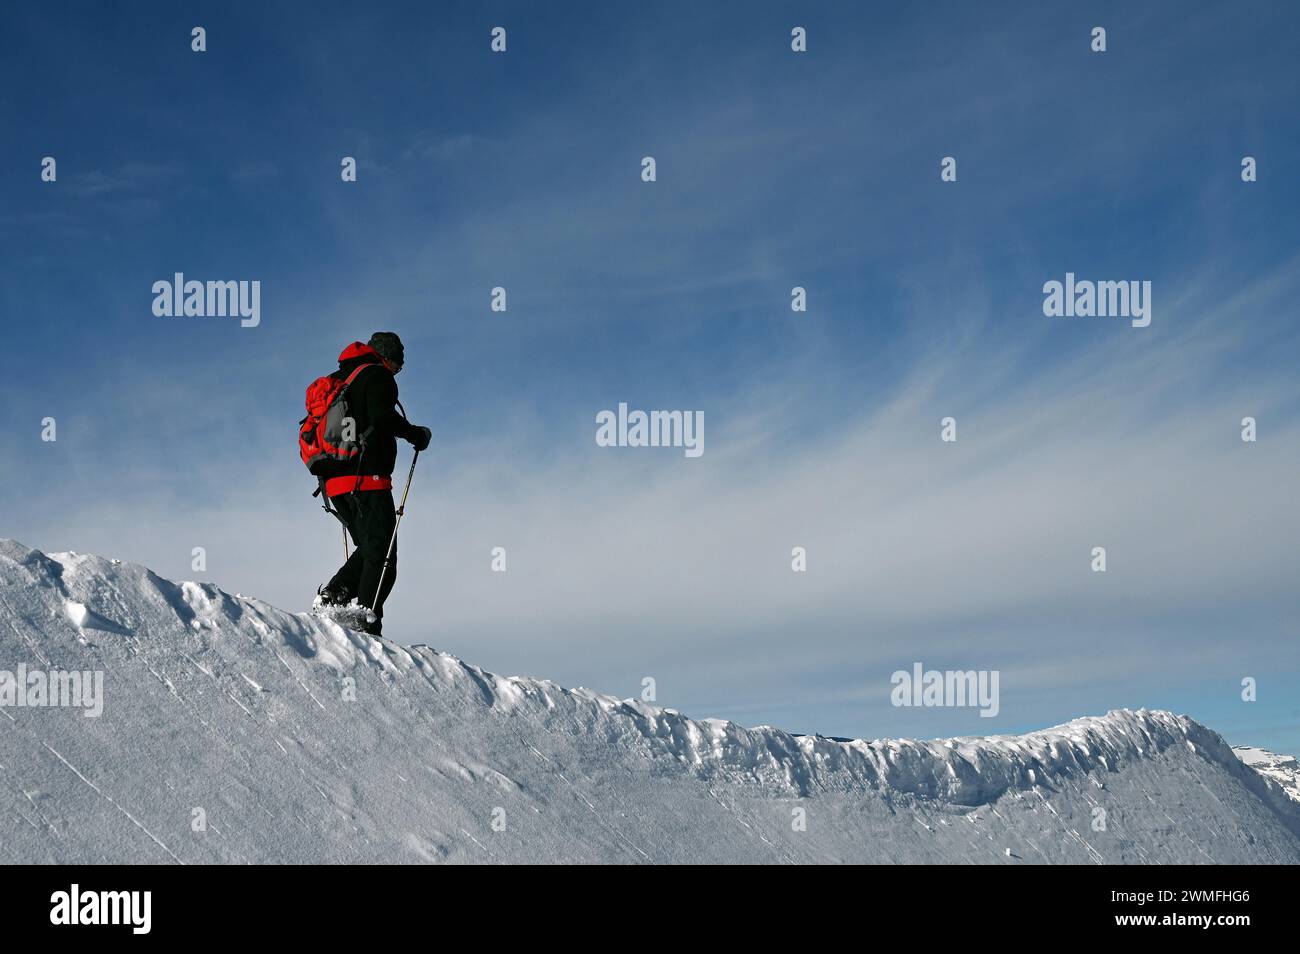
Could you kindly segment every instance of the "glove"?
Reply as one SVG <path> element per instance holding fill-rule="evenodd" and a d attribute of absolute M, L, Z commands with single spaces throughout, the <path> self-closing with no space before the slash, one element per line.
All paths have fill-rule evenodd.
<path fill-rule="evenodd" d="M 417 452 L 426 450 L 432 440 L 432 433 L 429 428 L 417 426 L 415 429 L 417 433 L 410 438 L 410 443 Z"/>

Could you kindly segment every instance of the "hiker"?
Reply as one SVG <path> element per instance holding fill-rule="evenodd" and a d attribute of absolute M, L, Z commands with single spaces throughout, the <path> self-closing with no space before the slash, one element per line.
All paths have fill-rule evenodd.
<path fill-rule="evenodd" d="M 375 621 L 357 626 L 376 636 L 382 632 L 383 605 L 396 580 L 395 510 L 391 484 L 399 437 L 409 442 L 417 452 L 429 447 L 431 429 L 409 423 L 400 405 L 395 377 L 402 369 L 405 351 L 397 333 L 375 332 L 365 345 L 356 340 L 339 354 L 339 369 L 313 386 L 329 389 L 329 400 L 342 408 L 340 421 L 351 424 L 354 441 L 338 440 L 338 446 L 325 445 L 330 454 L 317 452 L 310 460 L 305 446 L 302 457 L 319 480 L 327 501 L 326 509 L 333 508 L 354 542 L 355 549 L 330 581 L 317 589 L 323 603 L 345 605 L 356 599 L 361 605 L 374 608 Z M 308 392 L 309 419 L 312 413 L 312 391 Z"/>

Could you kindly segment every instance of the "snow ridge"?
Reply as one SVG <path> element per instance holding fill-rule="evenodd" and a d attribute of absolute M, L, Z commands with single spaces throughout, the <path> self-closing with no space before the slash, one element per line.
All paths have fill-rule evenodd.
<path fill-rule="evenodd" d="M 947 859 L 986 851 L 1003 864 L 1035 851 L 1042 860 L 1149 860 L 1164 847 L 1132 838 L 1110 849 L 1086 833 L 1094 809 L 1153 813 L 1170 778 L 1193 778 L 1185 811 L 1194 816 L 1209 782 L 1215 811 L 1243 811 L 1253 820 L 1230 838 L 1220 857 L 1300 860 L 1300 813 L 1293 759 L 1238 756 L 1216 733 L 1187 717 L 1163 711 L 1118 710 L 1018 736 L 843 741 L 684 715 L 677 711 L 536 678 L 496 675 L 425 645 L 401 646 L 305 613 L 294 614 L 201 582 L 170 582 L 142 566 L 75 553 L 42 553 L 9 539 L 0 544 L 0 670 L 21 660 L 53 669 L 102 665 L 129 699 L 109 694 L 104 720 L 23 721 L 3 710 L 14 760 L 47 749 L 174 859 L 174 840 L 141 803 L 158 783 L 146 760 L 130 765 L 131 747 L 149 746 L 176 762 L 156 768 L 181 805 L 199 803 L 184 786 L 236 785 L 239 805 L 270 771 L 283 774 L 278 789 L 256 790 L 256 801 L 293 797 L 300 831 L 271 858 L 373 860 L 396 843 L 422 861 L 502 849 L 464 821 L 457 832 L 386 831 L 396 815 L 478 818 L 480 798 L 521 804 L 511 812 L 558 811 L 569 797 L 600 822 L 594 831 L 570 821 L 544 833 L 572 858 L 794 860 L 821 836 L 815 858 Z M 845 816 L 838 829 L 785 844 L 779 806 L 812 799 Z M 1062 845 L 1041 846 L 1024 826 L 1040 805 L 1064 832 Z M 1197 819 L 1165 859 L 1211 860 Z M 696 830 L 737 823 L 756 845 L 701 839 Z M 330 812 L 342 812 L 365 832 L 365 848 L 329 828 Z M 208 848 L 216 860 L 241 860 L 272 849 L 251 835 L 239 854 Z M 348 681 L 366 689 L 364 711 L 339 704 L 339 688 Z M 516 858 L 537 859 L 537 841 L 515 845 Z M 702 797 L 707 807 L 682 815 L 676 803 Z M 952 813 L 964 814 L 971 829 L 945 831 Z M 250 832 L 259 824 L 257 805 L 240 809 Z M 119 762 L 86 763 L 113 745 Z M 27 818 L 30 788 L 22 788 L 17 814 Z M 1203 824 L 1223 837 L 1223 815 Z M 224 756 L 205 755 L 200 745 L 216 745 Z M 173 747 L 182 735 L 189 740 L 178 758 Z M 994 839 L 1018 848 L 1005 855 Z M 38 842 L 24 856 L 48 849 Z"/>
<path fill-rule="evenodd" d="M 277 642 L 316 663 L 344 674 L 359 666 L 373 666 L 389 678 L 419 678 L 479 695 L 484 706 L 549 723 L 578 726 L 608 742 L 686 764 L 703 777 L 758 786 L 788 795 L 805 796 L 815 792 L 892 791 L 964 806 L 987 804 L 1011 789 L 1028 790 L 1056 779 L 1102 774 L 1177 745 L 1187 745 L 1203 757 L 1236 769 L 1239 761 L 1218 735 L 1189 718 L 1162 711 L 1120 709 L 1019 736 L 964 737 L 927 741 L 900 739 L 836 741 L 822 736 L 797 736 L 769 726 L 747 728 L 727 720 L 689 718 L 674 710 L 580 688 L 568 689 L 544 679 L 497 675 L 424 645 L 400 646 L 304 613 L 288 614 L 258 600 L 231 595 L 209 584 L 168 582 L 142 567 L 75 553 L 44 554 L 4 540 L 0 558 L 27 569 L 31 582 L 85 597 L 62 597 L 68 620 L 83 640 L 88 629 L 140 638 L 142 631 L 157 628 L 157 619 L 142 618 L 134 606 L 142 602 L 216 641 L 242 631 L 274 647 Z"/>

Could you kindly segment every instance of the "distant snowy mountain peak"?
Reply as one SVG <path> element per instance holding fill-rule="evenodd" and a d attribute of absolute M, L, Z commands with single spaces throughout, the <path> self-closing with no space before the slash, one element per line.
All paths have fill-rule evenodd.
<path fill-rule="evenodd" d="M 1300 818 L 1294 758 L 1246 756 L 1196 721 L 1163 711 L 1117 710 L 1025 735 L 915 740 L 841 741 L 682 715 L 674 710 L 536 679 L 495 675 L 431 648 L 380 641 L 308 614 L 292 614 L 207 584 L 167 581 L 141 566 L 75 553 L 44 554 L 13 541 L 0 541 L 0 669 L 46 683 L 46 696 L 71 689 L 70 673 L 84 674 L 85 705 L 49 705 L 32 696 L 0 705 L 0 860 L 83 862 L 409 861 L 1032 862 L 1300 862 Z"/>
<path fill-rule="evenodd" d="M 1242 761 L 1263 775 L 1276 782 L 1290 798 L 1300 801 L 1300 764 L 1295 756 L 1279 755 L 1263 749 L 1245 746 L 1234 746 L 1233 751 Z"/>

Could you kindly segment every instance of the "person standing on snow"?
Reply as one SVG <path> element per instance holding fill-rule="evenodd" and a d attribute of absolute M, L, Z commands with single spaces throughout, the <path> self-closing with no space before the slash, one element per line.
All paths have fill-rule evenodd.
<path fill-rule="evenodd" d="M 330 376 L 344 381 L 362 367 L 349 386 L 348 407 L 363 448 L 358 462 L 326 461 L 317 472 L 323 479 L 324 492 L 346 528 L 356 548 L 330 581 L 317 589 L 323 603 L 345 605 L 354 599 L 373 610 L 377 620 L 360 628 L 376 636 L 382 632 L 383 605 L 395 582 L 397 574 L 395 541 L 386 572 L 384 566 L 396 519 L 391 477 L 396 463 L 397 437 L 408 441 L 417 452 L 428 447 L 432 435 L 429 428 L 411 424 L 401 412 L 395 376 L 403 369 L 404 349 L 397 333 L 376 331 L 365 345 L 355 341 L 339 354 L 339 369 Z"/>

